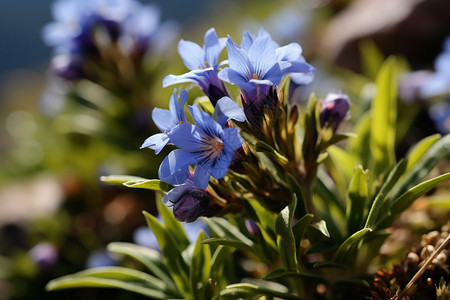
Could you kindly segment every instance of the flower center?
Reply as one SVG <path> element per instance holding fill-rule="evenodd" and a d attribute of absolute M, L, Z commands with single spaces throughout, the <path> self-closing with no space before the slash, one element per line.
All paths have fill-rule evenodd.
<path fill-rule="evenodd" d="M 223 147 L 223 143 L 219 141 L 215 140 L 211 140 L 210 143 L 210 148 L 214 151 L 218 151 L 220 153 L 222 151 Z"/>

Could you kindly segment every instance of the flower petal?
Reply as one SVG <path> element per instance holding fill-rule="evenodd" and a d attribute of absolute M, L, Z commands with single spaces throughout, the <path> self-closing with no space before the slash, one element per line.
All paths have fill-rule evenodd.
<path fill-rule="evenodd" d="M 197 125 L 201 130 L 210 137 L 219 136 L 220 136 L 222 129 L 223 128 L 206 113 L 200 110 L 197 104 L 192 105 L 194 106 L 189 106 L 189 110 Z"/>
<path fill-rule="evenodd" d="M 213 167 L 212 170 L 211 174 L 214 178 L 219 179 L 223 178 L 226 174 L 231 163 L 233 158 L 233 152 L 229 152 L 227 153 L 222 153 L 222 155 L 221 156 L 217 158 Z"/>
<path fill-rule="evenodd" d="M 256 86 L 254 84 L 250 83 L 249 84 L 249 79 L 243 74 L 233 69 L 229 68 L 228 70 L 228 74 L 229 82 L 238 86 L 242 89 L 245 90 L 254 90 Z"/>
<path fill-rule="evenodd" d="M 178 147 L 186 151 L 191 152 L 197 152 L 202 151 L 202 133 L 199 128 L 191 124 L 184 123 L 174 127 L 168 135 L 172 143 Z"/>
<path fill-rule="evenodd" d="M 302 50 L 301 46 L 297 43 L 293 43 L 280 47 L 275 50 L 277 58 L 280 61 L 295 61 L 301 56 Z"/>
<path fill-rule="evenodd" d="M 169 132 L 173 127 L 177 125 L 177 121 L 173 119 L 172 114 L 169 110 L 158 108 L 154 108 L 152 112 L 152 118 L 155 124 L 161 132 Z"/>
<path fill-rule="evenodd" d="M 146 139 L 140 148 L 141 149 L 145 148 L 149 148 L 155 150 L 155 154 L 159 154 L 162 149 L 166 146 L 170 139 L 169 138 L 166 133 L 159 133 L 154 135 L 153 135 Z"/>
<path fill-rule="evenodd" d="M 242 40 L 241 44 L 241 48 L 247 51 L 249 50 L 254 40 L 254 38 L 252 34 L 247 31 L 244 31 Z"/>
<path fill-rule="evenodd" d="M 219 56 L 224 47 L 225 46 L 223 42 L 221 44 L 214 28 L 210 28 L 206 33 L 204 39 L 204 48 L 206 61 L 208 62 L 209 66 L 209 67 L 213 67 L 217 65 Z"/>
<path fill-rule="evenodd" d="M 204 62 L 205 57 L 205 53 L 203 49 L 199 45 L 195 43 L 190 41 L 181 40 L 178 44 L 178 51 L 184 63 L 188 69 L 193 70 L 197 69 L 201 69 L 205 67 Z"/>
<path fill-rule="evenodd" d="M 266 74 L 276 65 L 278 66 L 274 47 L 270 36 L 265 35 L 256 39 L 253 43 L 248 52 L 248 58 L 252 61 L 254 65 L 255 71 L 259 79 L 268 79 Z M 281 73 L 280 75 L 280 79 L 281 81 Z"/>
<path fill-rule="evenodd" d="M 212 118 L 223 127 L 224 127 L 227 121 L 231 119 L 241 122 L 244 122 L 246 119 L 245 114 L 242 108 L 236 103 L 228 97 L 222 97 L 216 104 L 214 112 Z"/>
<path fill-rule="evenodd" d="M 159 179 L 170 184 L 182 184 L 186 182 L 190 175 L 188 166 L 197 163 L 192 159 L 192 154 L 181 149 L 177 149 L 170 152 L 160 165 L 158 173 L 159 173 Z"/>
<path fill-rule="evenodd" d="M 234 70 L 241 74 L 245 78 L 251 78 L 254 72 L 254 68 L 250 60 L 246 51 L 242 49 L 238 46 L 232 41 L 231 37 L 228 37 L 227 44 L 228 55 L 229 67 Z"/>
<path fill-rule="evenodd" d="M 225 128 L 222 135 L 224 142 L 224 151 L 229 151 L 233 152 L 241 147 L 243 143 L 243 139 L 240 135 L 240 133 L 239 129 L 235 128 Z"/>
<path fill-rule="evenodd" d="M 199 163 L 196 167 L 194 175 L 194 182 L 197 187 L 204 190 L 208 187 L 209 182 L 211 174 L 211 167 L 209 164 L 205 165 Z"/>

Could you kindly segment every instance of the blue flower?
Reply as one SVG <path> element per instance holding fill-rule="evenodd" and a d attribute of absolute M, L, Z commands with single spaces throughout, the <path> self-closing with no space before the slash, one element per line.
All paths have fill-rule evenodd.
<path fill-rule="evenodd" d="M 200 110 L 197 105 L 189 106 L 190 111 L 197 125 L 185 123 L 179 125 L 173 128 L 168 134 L 171 142 L 180 148 L 172 151 L 162 162 L 159 169 L 159 178 L 164 181 L 171 184 L 182 184 L 186 182 L 190 175 L 188 168 L 189 165 L 197 165 L 194 174 L 194 182 L 197 187 L 204 190 L 208 185 L 210 176 L 219 179 L 224 177 L 233 159 L 234 151 L 240 148 L 243 142 L 238 129 L 230 127 L 224 128 L 229 119 L 234 119 L 238 121 L 245 121 L 245 116 L 241 108 L 228 97 L 224 97 L 217 102 L 216 109 L 212 117 Z"/>
<path fill-rule="evenodd" d="M 169 110 L 157 108 L 154 108 L 152 112 L 152 118 L 156 126 L 160 129 L 161 133 L 155 134 L 146 139 L 140 148 L 149 148 L 155 150 L 155 154 L 159 154 L 162 149 L 168 144 L 170 140 L 168 135 L 171 130 L 178 125 L 186 122 L 184 107 L 187 100 L 188 94 L 186 91 L 182 90 L 180 94 L 180 104 L 178 101 L 176 93 L 176 89 L 175 88 L 169 102 Z"/>
<path fill-rule="evenodd" d="M 283 76 L 290 74 L 292 80 L 297 84 L 302 85 L 309 84 L 313 80 L 315 69 L 311 65 L 307 64 L 305 59 L 302 55 L 302 47 L 297 43 L 291 43 L 281 47 L 274 41 L 272 39 L 269 33 L 262 28 L 260 28 L 256 37 L 246 31 L 243 36 L 241 47 L 248 51 L 255 40 L 262 37 L 266 37 L 270 38 L 271 43 L 275 49 L 275 54 Z"/>
<path fill-rule="evenodd" d="M 221 38 L 219 39 L 214 28 L 210 28 L 206 33 L 204 39 L 204 45 L 202 48 L 197 44 L 190 41 L 180 40 L 178 47 L 178 51 L 186 67 L 192 71 L 181 75 L 169 75 L 164 78 L 163 83 L 163 87 L 165 87 L 176 84 L 190 82 L 197 84 L 202 90 L 211 100 L 214 105 L 218 100 L 224 96 L 229 96 L 223 82 L 217 77 L 218 62 L 219 56 L 225 46 L 225 39 Z"/>
<path fill-rule="evenodd" d="M 229 68 L 228 67 L 219 72 L 219 78 L 223 80 L 236 85 L 240 87 L 244 93 L 253 93 L 257 90 L 259 86 L 267 86 L 276 85 L 282 80 L 282 73 L 276 57 L 275 46 L 270 36 L 264 35 L 255 39 L 247 50 L 238 46 L 232 41 L 231 37 L 228 37 L 227 44 Z"/>
<path fill-rule="evenodd" d="M 428 78 L 423 84 L 419 90 L 422 97 L 426 98 L 450 93 L 450 36 L 444 42 L 443 52 L 436 58 L 435 63 L 435 73 Z"/>

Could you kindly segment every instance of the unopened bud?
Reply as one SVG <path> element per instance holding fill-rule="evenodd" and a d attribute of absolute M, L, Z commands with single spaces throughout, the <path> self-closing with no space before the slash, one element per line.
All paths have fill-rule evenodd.
<path fill-rule="evenodd" d="M 324 100 L 322 104 L 320 115 L 320 123 L 321 127 L 332 127 L 334 132 L 335 132 L 340 124 L 349 114 L 350 105 L 350 101 L 347 95 L 339 93 L 330 93 Z"/>

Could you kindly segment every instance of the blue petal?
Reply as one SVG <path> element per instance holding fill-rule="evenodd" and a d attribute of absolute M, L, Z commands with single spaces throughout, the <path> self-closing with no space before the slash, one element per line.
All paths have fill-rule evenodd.
<path fill-rule="evenodd" d="M 295 61 L 301 56 L 302 50 L 301 46 L 297 43 L 293 43 L 280 47 L 275 50 L 277 58 L 280 61 Z"/>
<path fill-rule="evenodd" d="M 229 67 L 234 70 L 241 74 L 242 76 L 247 78 L 251 78 L 254 72 L 254 68 L 248 56 L 247 52 L 239 47 L 232 41 L 231 37 L 228 37 L 227 44 L 228 55 Z"/>
<path fill-rule="evenodd" d="M 247 51 L 248 51 L 253 43 L 254 39 L 253 35 L 247 31 L 244 31 L 242 40 L 241 44 L 241 48 Z"/>
<path fill-rule="evenodd" d="M 174 203 L 178 202 L 181 196 L 188 190 L 189 190 L 196 187 L 195 186 L 192 178 L 188 178 L 185 184 L 180 185 L 173 188 L 162 198 L 162 202 L 166 205 L 174 204 Z"/>
<path fill-rule="evenodd" d="M 174 89 L 173 93 L 170 99 L 169 106 L 170 111 L 172 115 L 173 120 L 178 124 L 181 122 L 186 122 L 185 116 L 184 113 L 184 106 L 186 102 L 188 96 L 186 91 L 182 90 L 180 94 L 180 99 L 181 105 L 179 102 L 176 93 L 176 89 Z"/>
<path fill-rule="evenodd" d="M 242 89 L 245 90 L 253 90 L 257 87 L 253 84 L 249 82 L 249 78 L 247 77 L 243 74 L 235 70 L 230 68 L 229 70 L 228 68 L 228 74 L 229 82 L 238 86 Z"/>
<path fill-rule="evenodd" d="M 194 175 L 194 182 L 197 187 L 204 190 L 208 186 L 211 174 L 211 167 L 209 164 L 205 165 L 200 164 L 196 166 L 196 167 Z"/>
<path fill-rule="evenodd" d="M 239 129 L 235 128 L 225 128 L 222 135 L 224 144 L 224 150 L 233 152 L 241 147 L 243 143 L 243 139 L 240 135 L 240 133 Z"/>
<path fill-rule="evenodd" d="M 227 121 L 231 119 L 241 122 L 244 122 L 246 119 L 245 114 L 242 108 L 236 103 L 228 97 L 222 97 L 216 104 L 214 112 L 212 118 L 217 122 L 223 127 L 224 127 Z"/>
<path fill-rule="evenodd" d="M 162 132 L 169 132 L 173 127 L 177 125 L 177 121 L 173 119 L 172 114 L 169 110 L 158 108 L 154 108 L 152 112 L 152 118 L 155 124 L 160 130 Z"/>
<path fill-rule="evenodd" d="M 179 125 L 172 129 L 168 135 L 172 143 L 178 147 L 186 151 L 191 152 L 198 152 L 202 151 L 202 131 L 194 125 L 185 123 Z"/>
<path fill-rule="evenodd" d="M 208 62 L 209 66 L 209 67 L 213 67 L 217 64 L 219 56 L 225 45 L 224 42 L 220 43 L 218 37 L 214 28 L 210 28 L 206 33 L 204 39 L 204 48 L 206 61 Z"/>
<path fill-rule="evenodd" d="M 192 154 L 181 149 L 177 149 L 170 152 L 160 165 L 159 170 L 159 179 L 170 184 L 182 184 L 186 182 L 190 175 L 188 166 L 196 164 L 196 160 L 193 160 Z"/>
<path fill-rule="evenodd" d="M 251 61 L 254 62 L 255 72 L 259 79 L 266 79 L 270 80 L 276 84 L 278 84 L 281 79 L 281 73 L 279 69 L 278 63 L 274 48 L 270 36 L 262 36 L 264 37 L 257 38 L 249 49 L 248 56 Z M 274 79 L 278 76 L 278 80 Z"/>
<path fill-rule="evenodd" d="M 307 85 L 311 83 L 313 81 L 314 77 L 314 73 L 312 72 L 310 73 L 292 73 L 290 76 L 291 80 L 298 85 Z"/>
<path fill-rule="evenodd" d="M 214 166 L 212 169 L 212 173 L 211 174 L 214 178 L 219 179 L 223 178 L 225 176 L 232 161 L 233 156 L 233 152 L 229 152 L 227 153 L 222 153 L 222 155 L 216 159 Z"/>
<path fill-rule="evenodd" d="M 229 72 L 230 68 L 228 67 L 227 67 L 223 69 L 218 73 L 219 80 L 220 78 L 223 81 L 231 83 L 230 79 L 229 78 Z"/>
<path fill-rule="evenodd" d="M 153 135 L 146 139 L 140 148 L 141 149 L 145 148 L 149 148 L 155 150 L 155 154 L 159 154 L 162 149 L 166 146 L 170 139 L 169 138 L 166 133 L 159 133 L 154 135 Z"/>
<path fill-rule="evenodd" d="M 194 106 L 189 106 L 189 111 L 190 109 L 191 114 L 195 121 L 198 127 L 202 129 L 209 137 L 220 136 L 220 135 L 222 131 L 222 126 L 215 121 L 206 113 L 200 110 L 197 104 L 192 105 Z"/>
<path fill-rule="evenodd" d="M 203 49 L 197 44 L 190 41 L 179 40 L 181 41 L 178 44 L 178 51 L 184 63 L 188 69 L 193 70 L 197 69 L 201 69 L 205 67 L 204 62 L 205 57 L 205 53 Z"/>
<path fill-rule="evenodd" d="M 296 61 L 290 62 L 290 65 L 282 68 L 282 72 L 285 74 L 290 73 L 310 73 L 315 71 L 314 67 L 313 67 L 305 62 L 304 62 L 300 60 Z"/>

